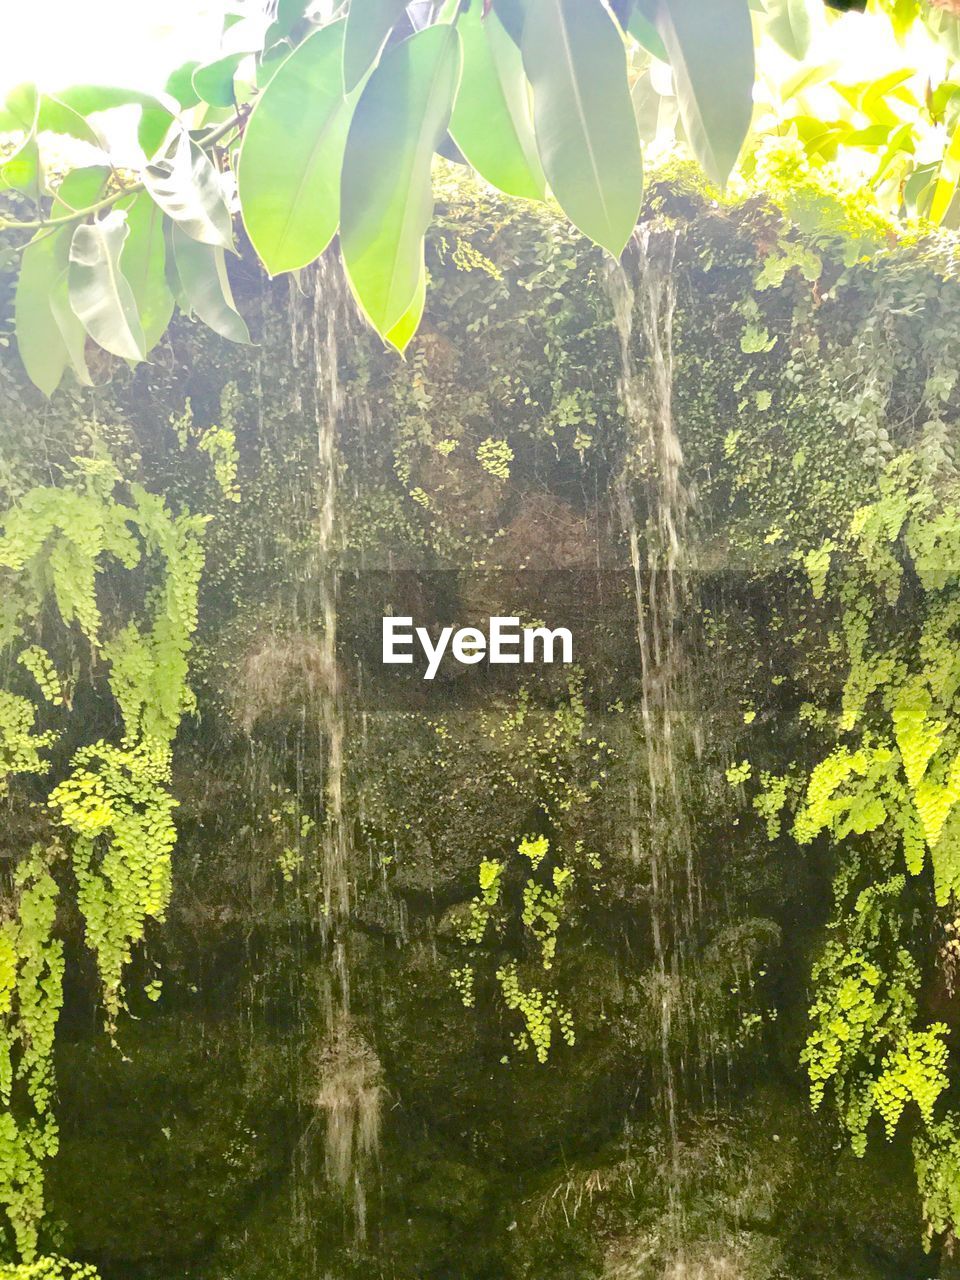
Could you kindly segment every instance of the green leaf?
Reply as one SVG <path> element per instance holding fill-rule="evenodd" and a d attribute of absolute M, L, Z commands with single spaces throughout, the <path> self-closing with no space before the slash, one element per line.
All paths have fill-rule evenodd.
<path fill-rule="evenodd" d="M 40 99 L 35 86 L 31 84 L 23 84 L 13 89 L 8 96 L 0 116 L 0 127 L 5 131 L 25 133 L 24 140 L 6 160 L 0 164 L 0 190 L 12 188 L 22 191 L 31 197 L 35 202 L 39 201 L 43 184 L 43 172 L 37 139 Z"/>
<path fill-rule="evenodd" d="M 261 90 L 265 89 L 291 52 L 291 46 L 284 41 L 275 45 L 258 60 L 256 70 L 256 85 Z"/>
<path fill-rule="evenodd" d="M 937 224 L 942 223 L 948 212 L 960 184 L 960 127 L 955 127 L 948 147 L 944 155 L 933 191 L 932 201 L 928 215 L 931 221 Z"/>
<path fill-rule="evenodd" d="M 424 255 L 424 236 L 433 212 L 431 169 L 433 155 L 447 129 L 461 70 L 460 38 L 454 25 L 439 24 L 423 30 L 389 49 L 362 92 L 351 124 L 343 167 L 341 197 L 341 246 L 348 277 L 362 307 L 381 336 L 388 334 L 408 311 L 419 285 Z"/>
<path fill-rule="evenodd" d="M 297 29 L 304 21 L 306 11 L 310 6 L 312 0 L 278 0 L 276 7 L 276 16 L 266 32 L 264 46 L 268 50 L 279 42 L 295 34 Z"/>
<path fill-rule="evenodd" d="M 656 26 L 656 0 L 638 0 L 629 17 L 627 27 L 628 32 L 646 51 L 662 62 L 668 62 L 668 53 Z"/>
<path fill-rule="evenodd" d="M 38 133 L 46 131 L 73 137 L 104 150 L 103 139 L 93 126 L 73 108 L 50 95 L 43 95 L 40 101 L 37 128 Z"/>
<path fill-rule="evenodd" d="M 120 265 L 132 291 L 143 330 L 146 353 L 153 348 L 166 330 L 174 311 L 174 299 L 166 280 L 166 249 L 162 211 L 147 192 L 142 192 L 133 199 L 125 211 L 129 234 L 121 254 Z"/>
<path fill-rule="evenodd" d="M 200 100 L 214 106 L 231 107 L 235 104 L 234 79 L 240 64 L 248 54 L 241 52 L 236 52 L 200 66 L 194 71 L 192 81 L 194 89 Z"/>
<path fill-rule="evenodd" d="M 693 152 L 713 181 L 724 184 L 737 159 L 752 118 L 752 91 L 755 73 L 753 38 L 748 0 L 712 0 L 708 5 L 699 0 L 659 0 L 658 24 L 674 73 L 681 116 Z"/>
<path fill-rule="evenodd" d="M 147 157 L 152 157 L 161 146 L 174 121 L 173 112 L 154 95 L 134 90 L 98 85 L 76 85 L 57 93 L 57 99 L 83 116 L 129 105 L 141 106 L 141 119 L 138 128 L 138 140 Z"/>
<path fill-rule="evenodd" d="M 49 298 L 50 308 L 70 366 L 81 385 L 92 386 L 93 382 L 89 372 L 86 360 L 86 347 L 87 335 L 83 325 L 74 312 L 69 299 L 69 268 L 65 268 L 56 279 L 50 292 Z"/>
<path fill-rule="evenodd" d="M 564 212 L 581 231 L 616 256 L 622 252 L 639 216 L 643 190 L 643 168 L 639 132 L 628 85 L 625 44 L 616 26 L 600 0 L 529 0 L 523 32 L 523 61 L 533 87 L 535 126 L 541 160 L 549 182 Z"/>
<path fill-rule="evenodd" d="M 9 92 L 0 111 L 0 132 L 22 132 L 29 135 L 36 123 L 39 101 L 38 91 L 33 83 L 24 83 L 16 86 Z"/>
<path fill-rule="evenodd" d="M 780 47 L 797 61 L 801 61 L 805 57 L 810 45 L 812 30 L 810 0 L 767 0 L 767 30 Z"/>
<path fill-rule="evenodd" d="M 60 336 L 60 329 L 55 320 L 51 299 L 58 282 L 68 266 L 73 226 L 63 226 L 54 231 L 41 230 L 22 253 L 15 299 L 15 326 L 19 354 L 26 371 L 32 382 L 49 398 L 59 384 L 70 357 L 70 351 Z M 51 210 L 52 217 L 64 216 L 76 208 L 82 208 L 96 201 L 110 172 L 104 166 L 73 170 L 64 180 Z"/>
<path fill-rule="evenodd" d="M 44 182 L 42 162 L 35 133 L 31 133 L 7 161 L 0 166 L 0 189 L 14 188 L 25 193 L 36 203 L 41 199 Z"/>
<path fill-rule="evenodd" d="M 355 89 L 378 58 L 390 33 L 405 12 L 407 0 L 351 0 L 346 23 L 343 57 L 343 73 L 344 89 L 348 93 Z"/>
<path fill-rule="evenodd" d="M 223 247 L 203 244 L 186 235 L 178 224 L 172 224 L 170 236 L 175 266 L 180 285 L 179 294 L 195 315 L 217 333 L 233 342 L 249 344 L 250 338 L 246 325 L 236 308 L 226 270 Z"/>
<path fill-rule="evenodd" d="M 315 31 L 285 60 L 255 106 L 245 130 L 238 166 L 238 188 L 244 225 L 258 255 L 272 275 L 301 268 L 316 259 L 333 239 L 340 219 L 340 176 L 348 129 L 358 92 L 344 98 L 340 73 L 345 23 L 341 21 Z"/>
<path fill-rule="evenodd" d="M 946 51 L 952 62 L 960 61 L 960 18 L 945 8 L 934 8 L 925 4 L 920 10 L 920 16 L 933 37 Z"/>
<path fill-rule="evenodd" d="M 890 12 L 890 19 L 898 42 L 902 42 L 918 17 L 918 11 L 916 0 L 894 0 L 893 6 Z"/>
<path fill-rule="evenodd" d="M 165 92 L 175 99 L 184 110 L 199 104 L 200 98 L 193 84 L 193 74 L 201 64 L 196 61 L 187 61 L 171 73 L 167 80 L 165 87 Z"/>
<path fill-rule="evenodd" d="M 402 353 L 407 346 L 419 327 L 425 307 L 427 276 L 425 264 L 422 268 L 417 288 L 410 306 L 401 318 L 385 336 L 388 343 Z"/>
<path fill-rule="evenodd" d="M 68 253 L 70 236 L 62 230 L 30 244 L 23 253 L 15 299 L 15 324 L 19 355 L 30 380 L 49 398 L 60 382 L 68 361 L 66 347 L 51 330 L 54 324 L 50 301 L 50 296 L 59 274 L 56 267 L 60 257 Z"/>
<path fill-rule="evenodd" d="M 899 156 L 915 154 L 916 142 L 912 124 L 908 123 L 903 125 L 892 133 L 873 177 L 872 182 L 875 187 L 879 185 L 896 161 Z"/>
<path fill-rule="evenodd" d="M 202 243 L 233 248 L 232 220 L 224 200 L 218 172 L 205 152 L 191 140 L 186 131 L 182 131 L 161 160 L 145 167 L 142 176 L 144 185 L 158 205 L 186 234 Z"/>
<path fill-rule="evenodd" d="M 131 288 L 120 268 L 120 257 L 129 231 L 124 213 L 115 209 L 98 222 L 79 225 L 75 230 L 70 248 L 69 277 L 69 294 L 71 306 L 89 334 L 104 349 L 121 358 L 138 361 L 145 357 L 144 335 Z"/>
<path fill-rule="evenodd" d="M 475 4 L 458 22 L 463 44 L 463 72 L 450 124 L 450 133 L 469 163 L 490 183 L 509 195 L 542 200 L 546 193 L 546 182 L 538 155 L 529 104 L 529 88 L 520 54 L 493 10 L 483 19 L 480 6 Z"/>

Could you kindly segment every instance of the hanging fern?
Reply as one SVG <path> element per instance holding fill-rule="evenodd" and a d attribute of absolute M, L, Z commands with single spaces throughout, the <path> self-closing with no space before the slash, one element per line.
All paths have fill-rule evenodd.
<path fill-rule="evenodd" d="M 950 1082 L 945 1024 L 924 1024 L 919 1012 L 920 970 L 911 945 L 908 879 L 929 875 L 934 907 L 956 906 L 960 893 L 960 507 L 938 491 L 942 486 L 926 461 L 907 454 L 893 460 L 881 477 L 876 500 L 857 511 L 844 534 L 802 557 L 814 597 L 836 610 L 846 669 L 840 703 L 824 753 L 802 781 L 794 805 L 792 835 L 801 846 L 827 834 L 836 848 L 835 907 L 828 940 L 813 970 L 811 1029 L 802 1054 L 815 1109 L 829 1097 L 857 1155 L 865 1154 L 871 1117 L 877 1115 L 888 1140 L 908 1113 L 920 1127 L 914 1148 L 917 1176 L 931 1234 L 960 1234 L 960 1130 L 952 1113 L 938 1117 L 937 1107 Z M 784 777 L 761 773 L 761 790 L 753 805 L 767 821 L 768 836 L 777 838 L 792 791 Z"/>
<path fill-rule="evenodd" d="M 53 776 L 46 806 L 54 827 L 48 846 L 37 845 L 15 870 L 13 893 L 0 929 L 0 1192 L 18 1254 L 23 1260 L 13 1274 L 38 1280 L 96 1275 L 55 1258 L 37 1258 L 43 1215 L 44 1164 L 58 1149 L 57 1125 L 52 1112 L 54 1036 L 62 1002 L 63 947 L 55 932 L 57 902 L 70 884 L 99 973 L 106 1021 L 111 1033 L 124 1004 L 123 974 L 150 921 L 162 921 L 171 892 L 171 854 L 176 841 L 170 785 L 173 740 L 183 714 L 194 706 L 187 680 L 191 637 L 196 625 L 205 518 L 171 512 L 163 499 L 134 484 L 125 485 L 110 458 L 80 459 L 64 486 L 30 490 L 0 521 L 0 570 L 7 600 L 0 645 L 33 680 L 38 702 L 16 689 L 0 689 L 0 797 L 16 775 Z M 63 681 L 47 648 L 23 640 L 50 626 L 51 611 L 64 638 L 83 641 L 105 679 L 124 725 L 120 742 L 97 740 L 77 748 L 64 774 L 50 757 L 62 731 L 35 727 L 42 708 L 45 720 L 70 716 Z M 116 572 L 135 572 L 148 585 L 128 617 L 104 616 L 99 583 Z"/>

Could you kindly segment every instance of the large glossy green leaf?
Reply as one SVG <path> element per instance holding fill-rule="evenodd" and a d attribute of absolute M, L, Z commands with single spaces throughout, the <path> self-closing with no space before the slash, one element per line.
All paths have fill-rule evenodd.
<path fill-rule="evenodd" d="M 36 85 L 26 82 L 16 86 L 10 90 L 0 109 L 0 133 L 14 133 L 18 132 L 29 133 L 35 126 L 40 99 Z"/>
<path fill-rule="evenodd" d="M 406 0 L 352 0 L 348 13 L 343 55 L 343 78 L 345 91 L 349 93 L 358 86 L 378 57 L 390 33 L 405 12 Z"/>
<path fill-rule="evenodd" d="M 953 62 L 960 61 L 960 17 L 945 7 L 934 7 L 924 4 L 920 9 L 920 15 L 924 23 L 934 38 L 945 50 Z"/>
<path fill-rule="evenodd" d="M 152 157 L 161 146 L 174 121 L 174 117 L 168 106 L 154 95 L 136 90 L 100 85 L 75 85 L 57 93 L 57 99 L 83 116 L 133 104 L 141 108 L 141 118 L 138 128 L 138 140 L 148 158 Z"/>
<path fill-rule="evenodd" d="M 929 214 L 930 221 L 940 224 L 944 221 L 960 185 L 960 127 L 955 127 L 950 143 L 944 155 L 934 188 Z"/>
<path fill-rule="evenodd" d="M 174 299 L 166 281 L 166 247 L 162 211 L 147 192 L 142 192 L 131 201 L 126 210 L 129 233 L 121 255 L 120 265 L 132 291 L 143 330 L 146 352 L 150 351 L 160 339 L 168 326 L 174 310 Z"/>
<path fill-rule="evenodd" d="M 0 189 L 14 188 L 27 194 L 36 203 L 40 201 L 44 185 L 42 161 L 36 134 L 31 133 L 7 161 L 0 166 Z"/>
<path fill-rule="evenodd" d="M 184 63 L 173 71 L 168 78 L 165 87 L 165 92 L 175 99 L 183 109 L 187 109 L 198 104 L 200 98 L 193 85 L 193 74 L 201 64 L 192 60 Z"/>
<path fill-rule="evenodd" d="M 245 130 L 238 167 L 238 188 L 244 225 L 256 251 L 271 274 L 298 269 L 318 258 L 336 233 L 340 215 L 340 177 L 347 134 L 358 93 L 343 96 L 341 66 L 345 22 L 340 22 L 316 30 L 282 63 L 256 105 Z"/>
<path fill-rule="evenodd" d="M 243 52 L 234 52 L 198 67 L 193 71 L 192 81 L 193 87 L 199 99 L 214 106 L 229 107 L 235 103 L 234 79 L 240 64 L 247 55 Z"/>
<path fill-rule="evenodd" d="M 748 0 L 666 0 L 658 0 L 657 23 L 673 68 L 682 121 L 692 149 L 711 179 L 723 185 L 739 154 L 752 118 L 752 90 L 755 76 L 754 45 Z"/>
<path fill-rule="evenodd" d="M 265 39 L 265 47 L 269 48 L 277 42 L 290 37 L 303 22 L 306 11 L 311 7 L 311 0 L 278 0 L 275 9 L 275 17 L 267 31 Z"/>
<path fill-rule="evenodd" d="M 47 396 L 51 396 L 61 381 L 68 359 L 66 348 L 55 331 L 49 297 L 59 274 L 55 267 L 59 257 L 69 250 L 69 237 L 59 232 L 33 243 L 23 252 L 15 300 L 15 322 L 18 352 L 30 380 Z"/>
<path fill-rule="evenodd" d="M 469 162 L 488 182 L 510 195 L 536 199 L 545 197 L 546 182 L 538 155 L 529 100 L 529 88 L 519 51 L 493 10 L 483 19 L 480 5 L 474 5 L 458 22 L 463 44 L 463 72 L 450 124 L 451 135 Z"/>
<path fill-rule="evenodd" d="M 812 34 L 812 0 L 766 0 L 767 18 L 767 30 L 776 42 L 797 61 L 801 61 L 806 55 L 809 48 Z"/>
<path fill-rule="evenodd" d="M 24 139 L 14 151 L 0 165 L 0 190 L 13 188 L 28 194 L 35 202 L 39 200 L 43 183 L 41 158 L 37 140 L 39 117 L 40 97 L 34 84 L 24 84 L 14 88 L 8 96 L 0 116 L 0 129 L 24 134 Z"/>
<path fill-rule="evenodd" d="M 37 125 L 37 133 L 47 131 L 72 137 L 103 149 L 103 139 L 96 129 L 81 115 L 75 109 L 50 95 L 43 95 L 40 101 Z"/>
<path fill-rule="evenodd" d="M 179 285 L 178 297 L 198 318 L 223 337 L 238 343 L 250 343 L 250 338 L 246 325 L 236 308 L 226 270 L 223 247 L 206 245 L 187 236 L 177 224 L 172 224 L 170 239 Z"/>
<path fill-rule="evenodd" d="M 636 224 L 642 202 L 643 170 L 639 133 L 627 79 L 626 51 L 620 32 L 600 0 L 528 0 L 523 31 L 523 61 L 533 88 L 535 128 L 541 160 L 548 180 L 565 213 L 579 229 L 614 255 L 620 255 Z"/>
<path fill-rule="evenodd" d="M 205 152 L 183 130 L 162 157 L 144 169 L 142 176 L 145 187 L 162 210 L 190 237 L 205 244 L 233 248 L 232 220 L 224 200 L 218 172 Z"/>
<path fill-rule="evenodd" d="M 69 275 L 69 295 L 72 308 L 94 341 L 106 350 L 122 358 L 137 361 L 145 357 L 144 337 L 132 290 L 120 267 L 120 257 L 129 231 L 124 212 L 115 209 L 98 222 L 79 225 L 75 230 L 70 248 Z"/>
<path fill-rule="evenodd" d="M 427 280 L 425 263 L 421 270 L 420 278 L 412 302 L 402 317 L 385 336 L 387 341 L 400 352 L 404 351 L 419 327 L 425 307 Z"/>
<path fill-rule="evenodd" d="M 93 386 L 86 359 L 87 332 L 73 310 L 69 295 L 69 267 L 62 271 L 53 284 L 49 298 L 50 309 L 69 364 L 81 385 Z"/>
<path fill-rule="evenodd" d="M 648 52 L 661 61 L 668 61 L 667 51 L 656 25 L 657 0 L 637 0 L 628 18 L 627 29 L 632 37 Z"/>
<path fill-rule="evenodd" d="M 341 247 L 348 276 L 359 302 L 378 332 L 385 337 L 407 312 L 418 288 L 423 264 L 424 236 L 434 211 L 431 178 L 432 157 L 447 129 L 461 70 L 461 45 L 455 26 L 439 23 L 390 48 L 368 81 L 353 115 L 344 161 L 341 196 Z"/>
<path fill-rule="evenodd" d="M 71 350 L 62 337 L 52 307 L 52 294 L 68 267 L 70 246 L 74 227 L 70 225 L 51 231 L 41 230 L 21 255 L 20 271 L 15 298 L 15 324 L 18 352 L 30 379 L 45 395 L 50 396 L 59 384 L 65 369 L 71 360 Z M 100 194 L 109 172 L 104 166 L 73 170 L 63 181 L 50 215 L 58 218 L 94 202 Z M 79 347 L 81 351 L 85 334 L 78 319 L 65 317 L 64 324 L 71 336 L 71 348 L 77 350 L 76 333 L 80 329 Z"/>

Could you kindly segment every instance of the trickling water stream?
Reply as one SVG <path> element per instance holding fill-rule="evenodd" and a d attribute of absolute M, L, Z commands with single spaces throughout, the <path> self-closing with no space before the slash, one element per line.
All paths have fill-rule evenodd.
<path fill-rule="evenodd" d="M 290 295 L 290 329 L 295 361 L 310 367 L 317 440 L 316 509 L 309 581 L 316 585 L 320 675 L 317 685 L 317 713 L 324 754 L 322 817 L 319 828 L 319 920 L 327 957 L 320 1003 L 326 1024 L 316 1069 L 315 1107 L 325 1115 L 325 1166 L 328 1178 L 351 1197 L 357 1237 L 363 1239 L 366 1217 L 366 1177 L 377 1155 L 381 1088 L 379 1061 L 356 1027 L 351 1012 L 350 922 L 351 904 L 351 818 L 345 811 L 345 764 L 346 712 L 338 656 L 338 435 L 346 407 L 340 379 L 341 344 L 349 339 L 356 321 L 339 264 L 325 257 Z"/>
<path fill-rule="evenodd" d="M 629 431 L 628 461 L 619 478 L 617 495 L 632 566 L 641 680 L 640 698 L 647 812 L 641 813 L 640 787 L 632 779 L 629 796 L 630 840 L 634 860 L 642 861 L 645 843 L 650 881 L 650 906 L 660 1044 L 661 1100 L 671 1150 L 676 1160 L 678 1092 L 686 1048 L 677 1024 L 685 998 L 684 977 L 698 912 L 699 891 L 694 860 L 694 839 L 682 782 L 684 754 L 692 720 L 681 627 L 691 592 L 687 522 L 693 499 L 683 480 L 683 456 L 673 417 L 673 323 L 676 300 L 675 274 L 676 233 L 639 227 L 624 262 L 609 269 L 608 282 L 621 354 L 620 396 Z M 644 347 L 642 368 L 638 368 L 634 352 L 636 326 Z"/>

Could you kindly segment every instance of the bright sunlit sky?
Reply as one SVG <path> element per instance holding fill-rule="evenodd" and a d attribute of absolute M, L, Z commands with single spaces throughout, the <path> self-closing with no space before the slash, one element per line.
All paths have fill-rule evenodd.
<path fill-rule="evenodd" d="M 50 92 L 76 82 L 115 84 L 152 91 L 162 89 L 170 69 L 189 59 L 203 60 L 215 56 L 224 7 L 223 0 L 0 0 L 0 101 L 15 84 L 31 80 Z"/>
<path fill-rule="evenodd" d="M 0 99 L 15 84 L 30 80 L 51 91 L 77 81 L 117 83 L 150 90 L 161 89 L 169 69 L 190 58 L 202 59 L 214 55 L 225 0 L 4 0 L 0 7 Z M 860 15 L 852 14 L 829 24 L 825 21 L 809 59 L 815 62 L 824 54 L 840 62 L 842 79 L 868 79 L 904 62 L 904 50 L 896 48 L 887 21 L 864 21 Z"/>

